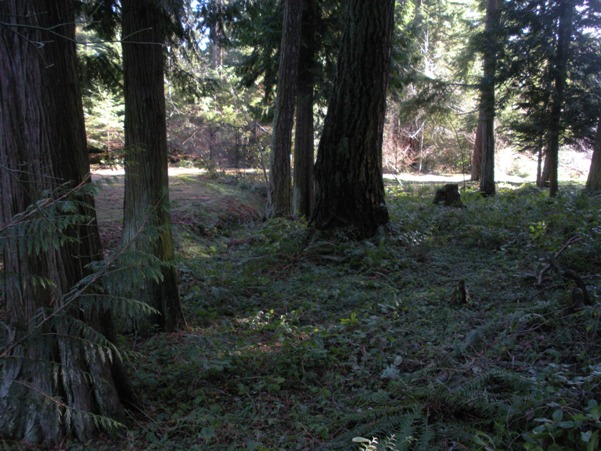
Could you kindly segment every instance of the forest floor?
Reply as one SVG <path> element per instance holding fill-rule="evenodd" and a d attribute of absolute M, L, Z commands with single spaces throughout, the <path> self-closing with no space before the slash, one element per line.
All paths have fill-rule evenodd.
<path fill-rule="evenodd" d="M 391 217 L 390 229 L 367 241 L 355 242 L 344 236 L 309 232 L 305 222 L 282 219 L 263 221 L 264 186 L 252 173 L 221 174 L 181 173 L 171 176 L 172 219 L 177 246 L 181 296 L 189 330 L 145 338 L 128 337 L 125 345 L 137 353 L 128 364 L 134 386 L 141 399 L 141 411 L 133 414 L 122 439 L 97 441 L 69 449 L 238 450 L 382 449 L 394 442 L 398 449 L 547 449 L 554 441 L 568 449 L 598 449 L 601 411 L 601 268 L 601 198 L 582 193 L 582 185 L 563 185 L 556 200 L 531 185 L 500 184 L 498 196 L 483 199 L 468 182 L 461 195 L 467 208 L 459 209 L 431 204 L 438 183 L 387 180 L 387 202 Z M 97 201 L 99 221 L 106 246 L 114 246 L 119 240 L 122 177 L 97 174 L 102 186 Z M 582 283 L 591 303 L 585 304 Z"/>

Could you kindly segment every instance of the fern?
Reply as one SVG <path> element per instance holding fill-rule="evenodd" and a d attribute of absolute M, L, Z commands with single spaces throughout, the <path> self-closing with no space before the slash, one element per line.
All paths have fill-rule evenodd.
<path fill-rule="evenodd" d="M 427 416 L 423 411 L 415 410 L 399 414 L 387 419 L 379 424 L 377 429 L 370 433 L 373 438 L 370 440 L 363 437 L 354 437 L 351 442 L 362 443 L 362 449 L 375 451 L 394 450 L 402 451 L 432 449 L 435 436 L 428 422 Z M 386 434 L 385 438 L 373 437 L 382 434 Z"/>
<path fill-rule="evenodd" d="M 31 312 L 26 324 L 0 323 L 0 365 L 4 377 L 0 381 L 0 408 L 6 412 L 2 419 L 8 421 L 28 415 L 33 407 L 58 428 L 61 423 L 69 430 L 82 430 L 81 426 L 92 424 L 103 430 L 115 431 L 123 426 L 113 419 L 77 408 L 77 387 L 84 383 L 89 384 L 96 392 L 96 407 L 102 409 L 102 397 L 111 390 L 105 377 L 108 365 L 125 359 L 126 355 L 110 340 L 93 326 L 97 319 L 107 314 L 129 323 L 137 322 L 158 311 L 138 300 L 112 295 L 116 287 L 132 287 L 161 279 L 163 263 L 154 256 L 136 250 L 129 242 L 102 260 L 89 263 L 86 276 L 65 291 L 64 283 L 46 275 L 32 274 L 29 283 L 48 294 L 48 304 Z M 93 209 L 88 203 L 90 191 L 86 184 L 73 188 L 66 184 L 51 192 L 45 192 L 44 197 L 16 216 L 0 232 L 0 251 L 6 246 L 14 253 L 17 249 L 22 258 L 34 261 L 39 256 L 51 253 L 68 243 L 76 253 L 79 232 L 88 234 L 86 226 L 93 222 L 93 215 L 84 214 Z M 158 227 L 149 227 L 136 235 L 142 239 L 155 239 L 162 230 Z M 1 279 L 4 284 L 18 282 L 18 274 L 11 274 L 0 264 Z M 5 297 L 6 287 L 0 287 L 1 296 Z M 106 406 L 108 412 L 115 407 L 108 402 Z"/>

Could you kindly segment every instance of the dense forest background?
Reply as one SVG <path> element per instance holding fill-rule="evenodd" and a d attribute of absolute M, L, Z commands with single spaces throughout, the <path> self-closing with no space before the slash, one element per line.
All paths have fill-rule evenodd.
<path fill-rule="evenodd" d="M 81 0 L 5 0 L 0 3 L 0 275 L 0 444 L 9 449 L 584 449 L 599 449 L 601 424 L 601 308 L 601 3 L 595 0 L 404 0 Z"/>
<path fill-rule="evenodd" d="M 198 4 L 188 11 L 187 21 L 194 40 L 182 48 L 172 47 L 168 50 L 167 98 L 170 162 L 182 166 L 194 166 L 208 169 L 261 168 L 269 165 L 268 152 L 281 30 L 282 6 L 274 1 L 240 3 L 230 2 Z M 441 172 L 470 173 L 478 123 L 483 44 L 483 5 L 476 2 L 420 2 L 399 2 L 396 7 L 395 41 L 383 152 L 383 167 L 386 172 Z M 557 5 L 531 2 L 521 6 L 506 7 L 495 47 L 501 57 L 497 85 L 499 101 L 497 111 L 498 169 L 500 174 L 536 177 L 536 159 L 545 146 L 543 117 L 550 107 L 549 95 L 553 88 L 552 67 L 556 43 Z M 117 164 L 123 145 L 123 97 L 119 88 L 120 45 L 103 43 L 79 47 L 85 66 L 86 87 L 84 91 L 90 151 L 97 154 L 92 161 Z M 564 117 L 562 141 L 565 162 L 577 161 L 577 151 L 587 159 L 591 156 L 598 110 L 598 39 L 590 18 L 583 17 L 574 36 L 570 65 L 570 109 Z M 318 1 L 315 34 L 320 47 L 319 65 L 312 69 L 318 82 L 315 88 L 315 146 L 318 141 L 335 72 L 336 38 L 342 31 L 340 4 Z M 571 172 L 562 174 L 562 178 L 586 177 L 589 167 L 574 163 Z M 79 40 L 98 40 L 96 32 L 82 30 Z"/>

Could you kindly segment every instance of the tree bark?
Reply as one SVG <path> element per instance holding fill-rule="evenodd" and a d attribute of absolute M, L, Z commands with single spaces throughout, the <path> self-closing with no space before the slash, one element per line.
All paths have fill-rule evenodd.
<path fill-rule="evenodd" d="M 291 179 L 290 158 L 292 142 L 292 133 L 297 83 L 298 66 L 300 46 L 303 0 L 284 0 L 284 14 L 278 74 L 277 91 L 274 115 L 272 145 L 270 157 L 270 183 L 268 195 L 267 217 L 286 216 L 291 215 Z"/>
<path fill-rule="evenodd" d="M 500 0 L 487 0 L 485 34 L 484 69 L 484 75 L 482 83 L 481 106 L 480 105 L 481 114 L 479 122 L 481 129 L 480 135 L 482 148 L 482 158 L 480 180 L 480 191 L 486 195 L 495 195 L 495 189 L 494 167 L 495 149 L 494 123 L 495 115 L 495 78 L 497 54 L 496 30 L 498 22 L 497 4 Z"/>
<path fill-rule="evenodd" d="M 558 191 L 558 166 L 559 140 L 561 132 L 561 118 L 565 95 L 565 91 L 567 74 L 567 66 L 569 45 L 572 33 L 575 6 L 573 0 L 561 0 L 559 6 L 560 10 L 559 15 L 559 24 L 557 45 L 556 60 L 554 66 L 554 89 L 552 95 L 552 103 L 549 121 L 549 139 L 547 148 L 545 165 L 548 165 L 549 175 L 550 189 L 549 196 L 554 197 Z"/>
<path fill-rule="evenodd" d="M 312 211 L 314 200 L 314 177 L 313 173 L 314 157 L 314 125 L 313 114 L 314 92 L 314 76 L 316 45 L 314 25 L 315 21 L 314 13 L 315 9 L 314 0 L 304 0 L 304 6 L 303 13 L 297 87 L 296 126 L 294 153 L 293 186 L 293 196 L 292 203 L 294 216 L 309 218 Z"/>
<path fill-rule="evenodd" d="M 380 226 L 387 224 L 388 220 L 382 173 L 382 147 L 386 102 L 386 94 L 390 61 L 394 10 L 394 0 L 380 0 L 376 2 L 367 2 L 363 0 L 349 0 L 347 4 L 346 25 L 337 64 L 337 77 L 324 125 L 315 169 L 316 183 L 316 204 L 311 222 L 319 229 L 349 227 L 360 237 L 372 236 Z"/>
<path fill-rule="evenodd" d="M 139 324 L 139 330 L 147 332 L 154 326 L 163 331 L 173 331 L 184 324 L 178 288 L 177 273 L 174 265 L 174 250 L 168 211 L 169 205 L 164 84 L 164 72 L 165 60 L 163 48 L 165 40 L 165 16 L 160 7 L 160 2 L 143 0 L 122 0 L 123 58 L 125 97 L 125 189 L 123 239 L 133 250 L 154 256 L 163 262 L 162 279 L 158 281 L 147 278 L 141 282 L 139 287 L 124 295 L 133 297 L 145 302 L 161 313 L 151 319 L 152 324 Z M 156 233 L 146 233 L 155 229 Z"/>
<path fill-rule="evenodd" d="M 590 168 L 585 188 L 586 190 L 596 192 L 601 191 L 601 115 L 600 117 L 596 137 L 592 159 Z"/>
<path fill-rule="evenodd" d="M 482 110 L 480 110 L 479 115 L 473 151 L 472 155 L 471 168 L 471 181 L 479 181 L 481 176 L 482 152 L 482 125 L 484 121 L 483 114 Z"/>
<path fill-rule="evenodd" d="M 48 0 L 5 0 L 0 3 L 0 16 L 5 24 L 0 29 L 0 188 L 0 242 L 3 263 L 2 280 L 7 312 L 7 345 L 0 355 L 2 362 L 2 378 L 0 382 L 0 437 L 21 440 L 53 447 L 70 435 L 85 441 L 98 431 L 98 425 L 91 414 L 117 418 L 122 416 L 122 398 L 131 394 L 119 356 L 90 344 L 90 327 L 102 336 L 112 338 L 114 333 L 108 312 L 96 302 L 95 307 L 86 306 L 82 296 L 95 297 L 92 292 L 74 293 L 78 282 L 89 274 L 88 264 L 99 258 L 101 251 L 92 197 L 88 195 L 69 205 L 70 212 L 90 219 L 68 226 L 53 244 L 35 249 L 27 249 L 28 243 L 35 239 L 50 241 L 58 226 L 45 214 L 52 205 L 59 206 L 69 198 L 58 197 L 57 188 L 68 182 L 72 190 L 85 185 L 89 175 L 83 113 L 77 70 L 75 47 L 75 2 Z M 17 229 L 30 219 L 49 225 L 37 229 L 36 236 L 20 236 Z M 26 213 L 28 206 L 35 203 L 37 208 Z"/>

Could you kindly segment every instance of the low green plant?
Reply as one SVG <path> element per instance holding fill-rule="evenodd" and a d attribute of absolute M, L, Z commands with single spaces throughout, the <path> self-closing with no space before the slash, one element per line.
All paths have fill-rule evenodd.
<path fill-rule="evenodd" d="M 564 410 L 557 405 L 549 417 L 540 417 L 533 420 L 540 424 L 523 435 L 525 441 L 524 449 L 535 451 L 560 451 L 579 450 L 594 451 L 600 448 L 601 414 L 601 407 L 597 401 L 593 399 L 588 401 L 583 411 L 564 412 Z"/>

